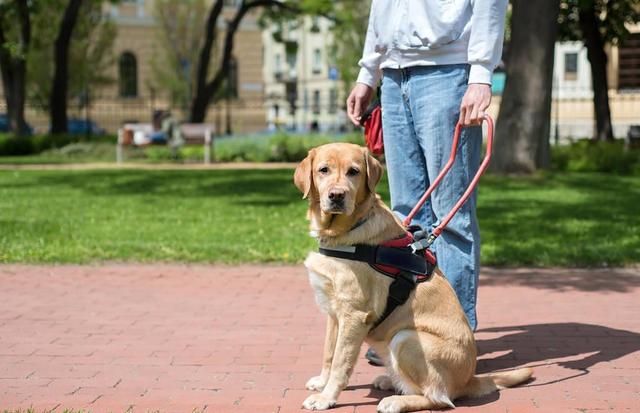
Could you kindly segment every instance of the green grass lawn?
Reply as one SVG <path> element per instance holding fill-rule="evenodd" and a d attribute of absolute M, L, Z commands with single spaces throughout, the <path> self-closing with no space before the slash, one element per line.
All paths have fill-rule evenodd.
<path fill-rule="evenodd" d="M 109 260 L 211 262 L 299 262 L 315 244 L 308 235 L 305 214 L 306 205 L 292 183 L 292 170 L 202 170 L 166 171 L 160 170 L 18 171 L 0 171 L 0 262 L 49 263 L 82 263 Z M 478 214 L 481 222 L 483 264 L 494 265 L 583 266 L 620 265 L 640 262 L 640 176 L 564 173 L 526 178 L 484 177 L 480 189 Z M 388 200 L 388 187 L 383 183 L 379 192 Z"/>

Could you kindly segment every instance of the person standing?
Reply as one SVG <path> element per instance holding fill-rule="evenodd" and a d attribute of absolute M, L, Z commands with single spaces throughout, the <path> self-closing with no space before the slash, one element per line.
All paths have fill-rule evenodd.
<path fill-rule="evenodd" d="M 431 231 L 449 211 L 465 190 L 479 167 L 482 144 L 482 118 L 491 101 L 491 79 L 493 71 L 501 60 L 505 17 L 508 0 L 373 0 L 357 83 L 346 100 L 349 119 L 357 126 L 370 101 L 378 82 L 382 80 L 381 95 L 383 135 L 392 209 L 402 219 L 407 216 L 447 161 L 450 153 L 455 126 L 458 121 L 463 125 L 458 152 L 454 165 L 428 201 L 415 217 L 414 222 Z M 440 266 L 456 293 L 472 329 L 477 327 L 476 307 L 480 250 L 480 239 L 476 213 L 476 196 L 475 192 L 432 246 Z"/>

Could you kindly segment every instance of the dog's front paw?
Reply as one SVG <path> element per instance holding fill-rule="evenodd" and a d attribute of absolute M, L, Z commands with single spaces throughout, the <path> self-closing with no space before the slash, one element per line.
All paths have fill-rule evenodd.
<path fill-rule="evenodd" d="M 392 381 L 390 377 L 386 375 L 382 375 L 374 379 L 373 383 L 372 383 L 374 388 L 386 391 L 390 390 L 394 390 L 393 382 Z"/>
<path fill-rule="evenodd" d="M 326 378 L 322 376 L 315 376 L 308 380 L 308 381 L 305 386 L 307 390 L 319 391 L 319 392 L 323 390 L 327 382 L 327 378 Z"/>
<path fill-rule="evenodd" d="M 309 396 L 303 403 L 302 407 L 308 410 L 326 410 L 336 405 L 336 400 L 330 400 L 320 393 L 318 394 L 314 394 Z"/>
<path fill-rule="evenodd" d="M 385 398 L 380 401 L 377 407 L 377 413 L 402 413 L 401 405 L 397 398 L 399 396 L 391 396 Z"/>

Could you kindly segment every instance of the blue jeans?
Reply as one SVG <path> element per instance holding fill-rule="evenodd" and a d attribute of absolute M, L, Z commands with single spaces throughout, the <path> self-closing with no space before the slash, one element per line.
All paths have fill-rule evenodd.
<path fill-rule="evenodd" d="M 402 219 L 408 214 L 449 159 L 454 130 L 459 116 L 459 107 L 467 86 L 469 67 L 465 64 L 460 65 L 422 66 L 403 69 L 384 69 L 381 94 L 383 133 L 392 209 Z M 438 260 L 438 264 L 456 293 L 472 329 L 477 326 L 476 307 L 479 266 L 480 238 L 476 212 L 476 193 L 474 193 L 432 246 Z M 425 205 L 415 217 L 413 222 L 430 231 L 444 218 L 464 192 L 479 167 L 482 143 L 482 128 L 477 126 L 463 129 L 455 163 Z"/>

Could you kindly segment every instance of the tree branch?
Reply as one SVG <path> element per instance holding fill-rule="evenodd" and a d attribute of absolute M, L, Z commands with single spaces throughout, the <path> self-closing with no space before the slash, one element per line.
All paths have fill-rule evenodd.
<path fill-rule="evenodd" d="M 217 0 L 212 7 L 207 20 L 205 34 L 205 40 L 200 53 L 198 64 L 196 86 L 196 90 L 204 90 L 206 86 L 208 74 L 208 70 L 211 57 L 211 53 L 216 37 L 216 25 L 223 8 L 224 2 L 223 0 Z"/>
<path fill-rule="evenodd" d="M 20 17 L 21 23 L 21 34 L 22 52 L 25 56 L 24 58 L 26 61 L 26 55 L 28 51 L 30 43 L 31 37 L 31 26 L 28 7 L 27 0 L 18 0 L 17 3 L 18 12 Z"/>
<path fill-rule="evenodd" d="M 272 6 L 279 7 L 286 10 L 300 12 L 300 10 L 290 5 L 277 0 L 253 0 L 245 3 L 243 0 L 242 4 L 231 21 L 229 22 L 225 36 L 225 41 L 223 53 L 221 60 L 220 66 L 215 76 L 210 82 L 206 84 L 205 91 L 205 95 L 210 98 L 218 89 L 228 74 L 230 64 L 233 52 L 235 34 L 237 31 L 244 16 L 251 10 L 258 7 L 265 7 Z"/>

